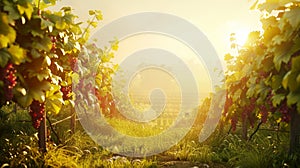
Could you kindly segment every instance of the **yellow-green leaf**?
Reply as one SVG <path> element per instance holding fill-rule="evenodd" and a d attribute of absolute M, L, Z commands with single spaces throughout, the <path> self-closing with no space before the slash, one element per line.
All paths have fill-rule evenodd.
<path fill-rule="evenodd" d="M 288 85 L 289 77 L 291 73 L 291 71 L 287 72 L 282 81 L 282 85 L 286 90 L 288 87 Z"/>
<path fill-rule="evenodd" d="M 103 16 L 101 12 L 102 11 L 97 11 L 96 19 L 99 20 L 97 21 L 103 20 Z"/>
<path fill-rule="evenodd" d="M 4 7 L 4 11 L 8 12 L 8 16 L 10 20 L 16 20 L 20 18 L 20 15 L 18 10 L 16 9 L 14 4 L 10 2 L 6 1 L 4 1 L 5 6 Z"/>
<path fill-rule="evenodd" d="M 300 93 L 290 92 L 287 97 L 287 103 L 289 106 L 297 103 L 297 105 L 300 101 Z"/>
<path fill-rule="evenodd" d="M 293 58 L 292 59 L 292 71 L 300 71 L 300 56 L 298 56 Z"/>
<path fill-rule="evenodd" d="M 10 58 L 11 57 L 9 53 L 3 49 L 0 49 L 0 65 L 2 68 L 6 65 Z"/>
<path fill-rule="evenodd" d="M 39 71 L 39 72 L 34 74 L 35 76 L 36 74 L 36 76 L 39 81 L 44 81 L 42 80 L 50 78 L 52 74 L 51 75 L 51 70 L 47 68 L 42 69 L 44 70 Z"/>
<path fill-rule="evenodd" d="M 11 55 L 12 62 L 17 65 L 18 65 L 24 62 L 26 58 L 26 51 L 22 48 L 17 45 L 11 45 L 9 49 L 8 47 L 8 51 Z"/>
<path fill-rule="evenodd" d="M 53 23 L 50 21 L 43 19 L 41 19 L 41 29 L 45 29 L 48 28 L 50 32 L 52 32 L 54 24 L 55 23 Z"/>
<path fill-rule="evenodd" d="M 299 83 L 300 85 L 300 75 L 299 73 L 296 79 L 297 83 Z"/>
<path fill-rule="evenodd" d="M 26 7 L 25 13 L 28 19 L 30 20 L 32 16 L 32 14 L 34 10 L 32 5 L 28 2 L 27 3 L 27 9 Z"/>
<path fill-rule="evenodd" d="M 89 24 L 95 28 L 97 27 L 98 23 L 96 22 L 89 22 Z"/>
<path fill-rule="evenodd" d="M 282 83 L 282 76 L 278 75 L 273 75 L 271 78 L 271 86 L 273 90 L 276 90 L 280 88 Z"/>
<path fill-rule="evenodd" d="M 65 21 L 63 19 L 59 19 L 57 22 L 56 20 L 55 27 L 60 30 L 64 30 L 65 29 L 67 25 Z"/>
<path fill-rule="evenodd" d="M 64 103 L 62 96 L 63 96 L 60 90 L 60 86 L 58 85 L 52 85 L 50 90 L 46 92 L 46 108 L 47 112 L 54 112 L 52 113 L 58 114 L 61 108 Z"/>
<path fill-rule="evenodd" d="M 95 11 L 93 10 L 89 10 L 89 15 L 94 15 L 95 13 Z"/>
<path fill-rule="evenodd" d="M 72 8 L 70 7 L 62 7 L 61 10 L 67 13 L 70 12 L 71 12 Z"/>
<path fill-rule="evenodd" d="M 25 108 L 26 107 L 27 107 L 32 103 L 33 99 L 31 95 L 27 94 L 23 96 L 16 96 L 17 101 L 21 106 Z"/>
<path fill-rule="evenodd" d="M 228 53 L 228 55 L 227 53 L 224 57 L 224 60 L 227 61 L 231 60 L 233 57 L 232 55 Z"/>
<path fill-rule="evenodd" d="M 33 6 L 29 3 L 28 2 L 25 4 L 23 5 L 25 6 L 17 4 L 17 8 L 20 14 L 23 15 L 25 12 L 25 16 L 26 15 L 28 19 L 32 19 L 31 18 L 33 11 Z"/>
<path fill-rule="evenodd" d="M 293 42 L 286 42 L 284 43 L 279 44 L 281 45 L 276 45 L 274 48 L 274 61 L 273 59 L 275 66 L 276 70 L 279 71 L 281 67 L 282 62 L 283 63 L 287 63 L 290 60 L 292 53 L 289 52 L 293 45 Z"/>
<path fill-rule="evenodd" d="M 47 52 L 50 51 L 51 47 L 52 49 L 52 43 L 50 38 L 43 38 L 43 39 L 39 41 L 35 41 L 32 43 L 32 47 L 39 50 L 43 50 Z"/>
<path fill-rule="evenodd" d="M 273 96 L 272 99 L 272 103 L 274 107 L 275 107 L 281 103 L 285 98 L 286 97 L 285 94 L 277 94 Z"/>
<path fill-rule="evenodd" d="M 9 27 L 9 23 L 7 15 L 4 13 L 0 13 L 0 40 L 1 38 L 0 43 L 0 48 L 4 48 L 8 46 L 8 44 L 13 43 L 15 41 L 16 37 L 16 33 L 14 29 L 10 26 Z"/>
<path fill-rule="evenodd" d="M 114 41 L 110 41 L 112 50 L 117 51 L 118 49 L 119 42 L 116 38 Z"/>
<path fill-rule="evenodd" d="M 291 9 L 292 10 L 286 12 L 284 16 L 289 22 L 293 28 L 297 28 L 300 24 L 300 8 L 295 8 Z"/>
<path fill-rule="evenodd" d="M 297 78 L 298 74 L 297 72 L 289 71 L 284 77 L 283 82 L 282 80 L 282 85 L 283 85 L 285 89 L 289 88 L 289 90 L 293 92 L 297 90 L 300 86 L 299 82 L 298 84 L 297 82 Z"/>

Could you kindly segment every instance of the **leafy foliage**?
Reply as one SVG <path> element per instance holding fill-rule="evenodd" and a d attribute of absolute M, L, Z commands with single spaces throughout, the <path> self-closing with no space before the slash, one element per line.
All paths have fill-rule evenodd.
<path fill-rule="evenodd" d="M 263 32 L 253 32 L 248 35 L 248 40 L 244 45 L 237 48 L 237 55 L 229 54 L 225 58 L 229 65 L 226 77 L 227 99 L 224 114 L 231 122 L 234 129 L 239 121 L 247 127 L 250 123 L 253 127 L 254 121 L 260 121 L 264 123 L 268 120 L 277 122 L 278 123 L 282 122 L 289 123 L 291 113 L 296 111 L 300 112 L 300 82 L 299 77 L 300 73 L 299 68 L 300 39 L 299 32 L 300 24 L 299 15 L 300 3 L 297 1 L 268 1 L 261 3 L 256 2 L 252 8 L 258 8 L 262 14 L 261 20 Z"/>
<path fill-rule="evenodd" d="M 86 109 L 87 107 L 99 106 L 103 114 L 110 116 L 116 115 L 117 111 L 112 95 L 111 91 L 112 87 L 112 76 L 119 66 L 115 64 L 111 61 L 114 57 L 114 53 L 116 49 L 118 41 L 113 41 L 115 42 L 111 42 L 111 46 L 103 49 L 98 48 L 96 44 L 92 43 L 86 45 L 86 49 L 80 53 L 75 65 L 79 68 L 73 71 L 72 79 L 73 77 L 73 85 L 76 90 L 76 104 L 79 109 Z"/>
<path fill-rule="evenodd" d="M 27 107 L 34 108 L 33 102 L 38 102 L 45 105 L 46 112 L 55 114 L 59 113 L 63 105 L 70 103 L 73 104 L 75 99 L 72 92 L 72 77 L 74 77 L 74 70 L 78 72 L 78 56 L 82 51 L 89 38 L 90 26 L 97 27 L 97 21 L 102 20 L 102 15 L 100 10 L 90 10 L 89 14 L 92 18 L 88 23 L 87 28 L 83 30 L 80 26 L 82 22 L 75 22 L 76 15 L 72 14 L 72 7 L 63 7 L 60 11 L 54 12 L 46 9 L 47 7 L 55 4 L 56 0 L 15 1 L 5 0 L 0 3 L 0 35 L 1 39 L 0 50 L 0 65 L 1 71 L 7 71 L 7 76 L 1 76 L 0 83 L 1 91 L 1 102 L 0 106 L 14 102 L 23 107 Z M 104 63 L 108 64 L 113 55 L 100 50 L 96 47 L 92 48 L 90 44 L 91 52 L 100 52 L 98 55 L 102 62 L 101 72 L 103 76 L 109 79 L 110 75 L 115 69 L 104 68 Z M 37 118 L 33 116 L 43 116 L 43 111 L 32 110 L 33 121 L 41 121 L 43 117 Z M 109 81 L 105 81 L 106 85 L 99 89 L 99 90 L 109 85 Z M 38 122 L 34 122 L 35 129 L 39 127 Z M 6 70 L 8 66 L 14 68 L 10 71 Z"/>
<path fill-rule="evenodd" d="M 48 108 L 48 111 L 56 113 L 59 111 L 59 107 L 64 103 L 60 89 L 57 85 L 68 82 L 67 78 L 71 72 L 71 65 L 65 64 L 70 56 L 76 56 L 80 50 L 80 44 L 78 41 L 81 33 L 79 25 L 74 22 L 75 16 L 67 9 L 63 9 L 58 12 L 52 12 L 47 10 L 40 12 L 38 7 L 32 1 L 11 1 L 5 0 L 0 3 L 1 15 L 2 20 L 1 29 L 1 39 L 6 39 L 1 41 L 1 68 L 10 62 L 15 65 L 17 79 L 17 83 L 13 90 L 13 100 L 23 107 L 27 107 L 35 100 L 41 102 L 47 102 L 48 105 L 53 103 L 53 97 L 61 103 L 56 105 L 57 108 Z M 46 5 L 43 0 L 41 3 Z M 47 1 L 46 3 L 51 3 Z"/>

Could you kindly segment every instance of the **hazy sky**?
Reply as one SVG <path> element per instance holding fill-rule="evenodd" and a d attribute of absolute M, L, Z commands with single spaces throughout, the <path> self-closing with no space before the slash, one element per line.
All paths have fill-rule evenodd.
<path fill-rule="evenodd" d="M 238 35 L 244 33 L 246 31 L 256 30 L 260 28 L 259 17 L 259 13 L 253 11 L 249 11 L 249 7 L 254 3 L 248 0 L 174 0 L 62 0 L 58 3 L 57 8 L 61 6 L 71 6 L 76 14 L 77 14 L 83 19 L 87 19 L 89 9 L 100 9 L 103 13 L 104 20 L 100 23 L 99 28 L 104 25 L 120 17 L 140 12 L 150 11 L 153 12 L 163 12 L 175 15 L 183 18 L 195 25 L 206 34 L 208 38 L 213 44 L 219 55 L 222 59 L 225 53 L 229 50 L 229 34 L 235 31 Z"/>
<path fill-rule="evenodd" d="M 123 16 L 129 15 L 141 12 L 162 12 L 178 16 L 188 21 L 198 27 L 207 37 L 211 42 L 215 48 L 219 57 L 223 60 L 224 54 L 230 51 L 229 36 L 233 32 L 237 33 L 237 40 L 243 40 L 249 31 L 257 30 L 260 28 L 259 17 L 259 13 L 255 11 L 248 11 L 253 2 L 246 0 L 162 0 L 61 0 L 56 6 L 58 9 L 63 6 L 71 6 L 82 21 L 88 19 L 88 10 L 93 9 L 102 10 L 104 19 L 99 25 L 99 29 L 103 26 Z M 125 54 L 129 54 L 141 48 L 141 41 L 145 47 L 151 47 L 164 46 L 161 48 L 164 48 L 174 52 L 178 55 L 183 55 L 184 59 L 194 73 L 196 73 L 198 85 L 200 92 L 208 92 L 212 90 L 206 88 L 211 84 L 205 67 L 196 62 L 195 58 L 189 57 L 194 54 L 185 47 L 174 42 L 168 38 L 158 38 L 155 36 L 144 35 L 143 37 L 137 36 L 120 43 L 120 47 L 117 56 L 120 62 Z M 96 28 L 93 32 L 97 32 Z"/>

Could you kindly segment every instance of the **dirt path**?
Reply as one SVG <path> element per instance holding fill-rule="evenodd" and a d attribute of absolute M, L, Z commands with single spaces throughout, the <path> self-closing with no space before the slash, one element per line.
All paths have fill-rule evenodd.
<path fill-rule="evenodd" d="M 208 164 L 202 163 L 193 162 L 189 161 L 176 160 L 173 158 L 169 156 L 165 155 L 160 155 L 157 157 L 158 165 L 161 168 L 226 168 L 226 167 L 220 164 L 212 163 Z"/>

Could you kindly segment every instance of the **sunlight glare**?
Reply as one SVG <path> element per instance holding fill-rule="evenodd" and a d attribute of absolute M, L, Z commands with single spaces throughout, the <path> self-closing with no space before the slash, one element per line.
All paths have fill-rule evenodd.
<path fill-rule="evenodd" d="M 243 46 L 246 42 L 248 37 L 249 32 L 250 34 L 250 30 L 247 26 L 243 25 L 245 24 L 240 22 L 234 21 L 231 21 L 227 22 L 227 28 L 229 32 L 234 33 L 235 33 L 235 43 L 239 45 L 239 46 Z M 226 36 L 228 37 L 231 35 Z"/>
<path fill-rule="evenodd" d="M 239 29 L 233 33 L 237 34 L 235 35 L 236 41 L 236 43 L 241 46 L 243 46 L 246 42 L 248 37 L 249 31 L 245 29 Z"/>

